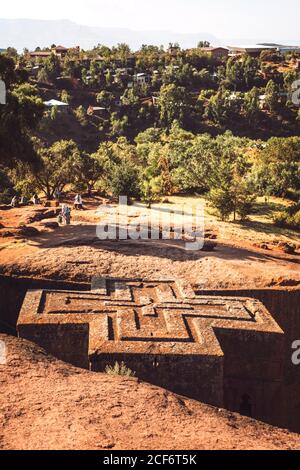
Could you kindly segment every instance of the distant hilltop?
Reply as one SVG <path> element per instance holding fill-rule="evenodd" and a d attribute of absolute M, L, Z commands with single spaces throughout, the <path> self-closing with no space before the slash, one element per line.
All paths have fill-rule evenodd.
<path fill-rule="evenodd" d="M 183 48 L 194 47 L 201 40 L 206 40 L 216 45 L 220 45 L 220 41 L 213 35 L 205 32 L 200 32 L 196 34 L 186 34 L 167 31 L 133 31 L 129 29 L 92 27 L 77 24 L 68 20 L 41 20 L 19 19 L 0 19 L 0 48 L 13 47 L 21 51 L 25 48 L 32 50 L 39 46 L 46 47 L 50 44 L 63 44 L 67 47 L 71 47 L 75 44 L 79 45 L 84 49 L 89 49 L 100 43 L 109 46 L 117 45 L 119 43 L 127 43 L 134 49 L 140 48 L 142 44 L 162 45 L 167 46 L 170 42 L 174 43 L 178 42 Z"/>
<path fill-rule="evenodd" d="M 2 48 L 13 47 L 21 51 L 25 48 L 33 51 L 37 47 L 46 47 L 50 44 L 63 44 L 67 47 L 72 47 L 77 44 L 84 49 L 89 49 L 99 44 L 103 44 L 111 46 L 126 42 L 132 49 L 139 49 L 143 44 L 162 45 L 166 47 L 171 43 L 179 43 L 182 48 L 189 48 L 196 47 L 199 41 L 207 41 L 215 46 L 222 46 L 232 44 L 246 44 L 244 45 L 271 43 L 267 38 L 254 38 L 250 39 L 238 38 L 219 38 L 208 32 L 192 33 L 188 34 L 169 31 L 135 31 L 124 28 L 115 28 L 93 27 L 77 24 L 68 20 L 42 20 L 20 19 L 0 19 L 0 53 Z M 297 45 L 297 41 L 292 41 L 287 38 L 270 38 L 284 44 Z M 298 42 L 300 45 L 300 37 Z"/>

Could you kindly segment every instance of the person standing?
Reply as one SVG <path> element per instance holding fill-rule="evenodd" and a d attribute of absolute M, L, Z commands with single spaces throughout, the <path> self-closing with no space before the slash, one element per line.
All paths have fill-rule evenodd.
<path fill-rule="evenodd" d="M 14 208 L 18 206 L 18 197 L 16 195 L 12 198 L 11 203 L 10 205 L 12 205 L 10 206 Z"/>
<path fill-rule="evenodd" d="M 58 188 L 56 188 L 54 192 L 54 199 L 58 201 L 59 203 L 61 195 L 61 194 Z"/>
<path fill-rule="evenodd" d="M 65 225 L 70 225 L 71 221 L 71 210 L 66 204 L 62 204 L 61 212 L 61 216 L 62 220 Z"/>
<path fill-rule="evenodd" d="M 83 203 L 82 196 L 79 194 L 78 193 L 75 197 L 74 204 L 75 209 L 80 210 L 84 209 L 83 208 Z"/>
<path fill-rule="evenodd" d="M 66 225 L 70 225 L 71 223 L 71 211 L 70 207 L 66 206 L 65 209 L 65 223 Z"/>
<path fill-rule="evenodd" d="M 34 194 L 33 198 L 32 196 L 32 201 L 33 205 L 38 205 L 39 203 L 40 202 L 38 197 L 37 194 Z"/>

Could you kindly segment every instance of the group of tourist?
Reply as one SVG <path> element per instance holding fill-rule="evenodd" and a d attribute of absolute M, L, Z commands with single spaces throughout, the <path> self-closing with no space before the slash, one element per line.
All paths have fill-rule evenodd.
<path fill-rule="evenodd" d="M 29 203 L 36 205 L 40 204 L 40 201 L 37 194 L 34 194 L 32 198 L 31 198 L 28 202 L 24 196 L 19 197 L 15 195 L 12 199 L 11 202 L 10 206 L 13 207 L 13 208 L 27 205 Z"/>
<path fill-rule="evenodd" d="M 71 208 L 67 205 L 62 203 L 60 215 L 59 213 L 58 218 L 58 222 L 59 224 L 70 225 L 71 221 Z"/>
<path fill-rule="evenodd" d="M 20 197 L 20 198 L 16 195 L 12 198 L 10 206 L 14 208 L 26 205 L 30 203 L 34 205 L 37 205 L 41 203 L 37 194 L 34 194 L 32 198 L 27 202 L 24 196 Z M 58 216 L 58 224 L 70 225 L 71 221 L 71 208 L 67 204 L 63 203 L 61 206 L 61 210 Z M 83 200 L 81 194 L 76 194 L 74 201 L 74 210 L 83 210 Z M 61 193 L 57 188 L 54 192 L 54 199 L 59 202 L 61 198 Z"/>
<path fill-rule="evenodd" d="M 61 224 L 70 225 L 71 221 L 71 208 L 66 204 L 62 204 L 61 209 L 61 211 L 58 217 L 58 222 Z M 74 208 L 77 210 L 83 210 L 83 200 L 81 195 L 77 194 L 75 197 L 74 202 Z"/>

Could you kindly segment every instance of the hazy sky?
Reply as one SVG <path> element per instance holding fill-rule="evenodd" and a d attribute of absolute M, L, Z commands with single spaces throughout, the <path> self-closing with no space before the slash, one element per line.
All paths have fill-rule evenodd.
<path fill-rule="evenodd" d="M 123 27 L 138 30 L 157 30 L 161 29 L 179 32 L 209 32 L 218 37 L 265 38 L 283 37 L 291 39 L 299 39 L 299 24 L 300 4 L 299 0 L 225 0 L 84 0 L 80 1 L 70 0 L 51 0 L 51 2 L 43 2 L 35 0 L 2 0 L 0 11 L 0 18 L 64 19 L 69 19 L 81 24 L 105 27 Z"/>

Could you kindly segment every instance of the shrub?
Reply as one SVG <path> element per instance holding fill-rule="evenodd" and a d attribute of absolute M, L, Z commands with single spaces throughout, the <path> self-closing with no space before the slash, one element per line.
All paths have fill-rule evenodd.
<path fill-rule="evenodd" d="M 256 197 L 255 195 L 245 193 L 245 194 L 241 193 L 239 198 L 236 202 L 236 210 L 242 221 L 246 220 L 248 215 L 253 211 L 254 204 Z"/>
<path fill-rule="evenodd" d="M 219 188 L 215 188 L 210 191 L 209 195 L 209 199 L 212 205 L 217 211 L 221 217 L 222 221 L 228 220 L 234 208 L 233 204 L 232 197 L 230 190 L 226 189 Z"/>
<path fill-rule="evenodd" d="M 115 165 L 114 169 L 113 169 L 109 185 L 111 192 L 114 197 L 125 196 L 129 198 L 134 197 L 140 197 L 140 188 L 139 183 L 140 183 L 138 170 L 135 166 L 130 163 L 123 162 L 119 165 Z"/>
<path fill-rule="evenodd" d="M 284 211 L 276 212 L 273 217 L 274 224 L 279 227 L 284 228 L 289 228 L 297 230 L 300 230 L 300 203 L 299 203 L 292 206 L 286 210 Z"/>
<path fill-rule="evenodd" d="M 290 254 L 294 254 L 296 250 L 296 245 L 287 243 L 284 243 L 280 245 L 280 246 L 285 253 Z"/>
<path fill-rule="evenodd" d="M 273 221 L 276 226 L 282 228 L 286 227 L 287 223 L 288 215 L 286 211 L 280 211 L 282 212 L 278 212 L 274 213 L 273 217 Z"/>
<path fill-rule="evenodd" d="M 135 377 L 135 372 L 134 372 L 126 366 L 124 362 L 120 362 L 122 363 L 120 364 L 117 362 L 115 362 L 114 366 L 109 366 L 111 365 L 106 366 L 105 370 L 106 374 L 110 375 L 128 377 Z"/>
<path fill-rule="evenodd" d="M 161 185 L 159 179 L 159 177 L 155 178 L 150 179 L 152 180 L 145 179 L 145 180 L 141 182 L 142 201 L 147 204 L 150 209 L 152 203 L 159 201 L 159 197 L 161 194 L 162 190 Z"/>
<path fill-rule="evenodd" d="M 0 204 L 9 204 L 15 192 L 13 189 L 13 184 L 10 179 L 8 175 L 8 170 L 1 166 L 0 167 Z"/>

